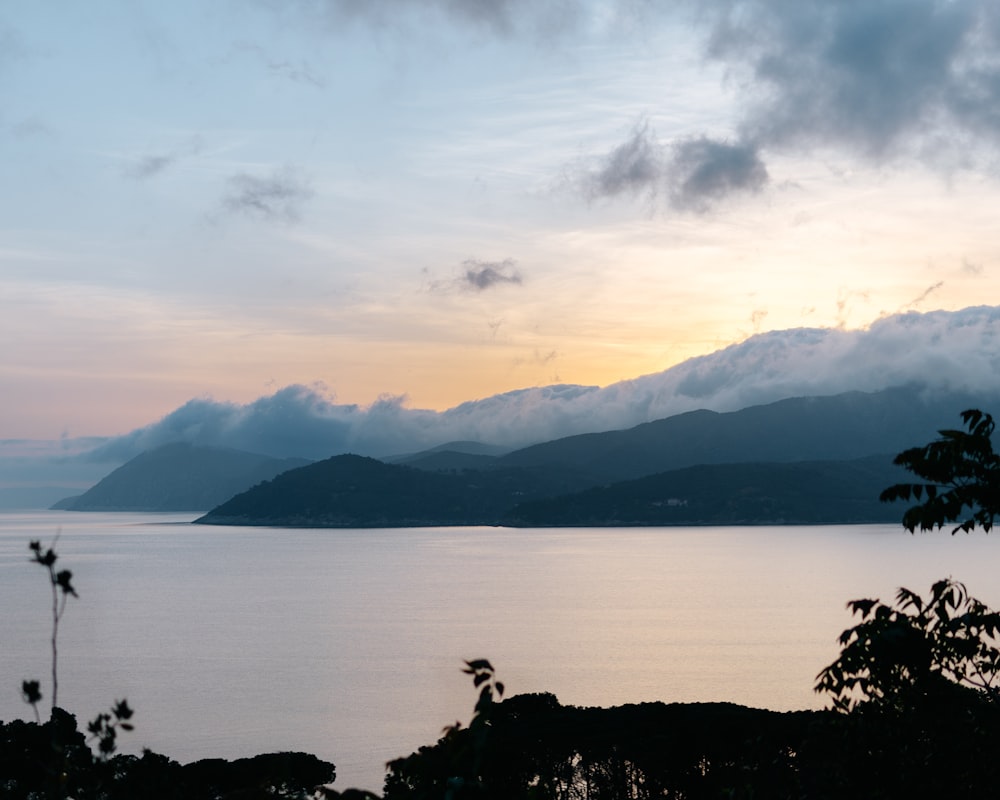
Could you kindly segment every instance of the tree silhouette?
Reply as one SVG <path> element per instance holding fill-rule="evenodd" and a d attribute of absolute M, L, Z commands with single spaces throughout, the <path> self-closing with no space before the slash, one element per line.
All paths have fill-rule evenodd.
<path fill-rule="evenodd" d="M 923 531 L 941 528 L 950 523 L 958 523 L 951 533 L 969 532 L 978 525 L 985 531 L 991 530 L 995 518 L 1000 512 L 1000 455 L 994 452 L 992 438 L 996 424 L 990 414 L 971 408 L 960 414 L 968 431 L 947 429 L 939 431 L 940 438 L 925 445 L 905 450 L 894 459 L 894 463 L 904 467 L 925 482 L 919 483 L 900 483 L 885 489 L 880 496 L 881 501 L 914 500 L 918 503 L 903 514 L 902 525 L 912 533 L 918 528 Z"/>
<path fill-rule="evenodd" d="M 52 689 L 52 709 L 58 706 L 58 647 L 57 643 L 59 624 L 65 611 L 68 595 L 78 596 L 72 584 L 72 573 L 68 570 L 56 570 L 55 564 L 58 559 L 53 547 L 43 548 L 39 541 L 31 541 L 29 547 L 32 553 L 32 561 L 46 568 L 51 586 L 52 596 L 51 616 L 52 620 L 51 633 L 51 667 Z M 41 698 L 39 681 L 25 681 L 22 685 L 22 692 L 26 701 L 34 707 L 37 719 L 38 713 L 37 705 Z"/>

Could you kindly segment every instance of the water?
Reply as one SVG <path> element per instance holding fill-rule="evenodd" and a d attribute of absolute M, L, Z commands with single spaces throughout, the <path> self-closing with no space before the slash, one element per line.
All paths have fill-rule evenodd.
<path fill-rule="evenodd" d="M 553 691 L 564 704 L 604 706 L 641 701 L 728 701 L 780 710 L 823 707 L 823 698 L 811 691 L 816 673 L 837 655 L 836 637 L 852 622 L 843 604 L 860 596 L 889 599 L 900 584 L 925 594 L 933 580 L 953 575 L 990 606 L 1000 606 L 1000 537 L 984 535 L 909 535 L 896 526 L 514 530 L 498 528 L 437 528 L 390 530 L 295 530 L 190 526 L 191 515 L 40 513 L 0 515 L 0 719 L 33 718 L 20 697 L 21 679 L 38 678 L 49 692 L 49 591 L 42 568 L 28 563 L 28 540 L 57 541 L 60 565 L 72 570 L 80 598 L 69 603 L 59 635 L 59 703 L 86 721 L 124 696 L 136 710 L 136 731 L 122 741 L 126 753 L 148 747 L 183 762 L 210 756 L 230 758 L 280 750 L 305 750 L 337 764 L 339 789 L 353 785 L 380 791 L 385 762 L 435 741 L 444 725 L 469 719 L 475 695 L 461 668 L 463 659 L 490 658 L 510 693 Z"/>

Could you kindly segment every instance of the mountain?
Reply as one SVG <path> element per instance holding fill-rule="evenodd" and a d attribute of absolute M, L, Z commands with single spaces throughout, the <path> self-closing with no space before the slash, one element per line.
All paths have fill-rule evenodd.
<path fill-rule="evenodd" d="M 905 471 L 893 465 L 890 456 L 875 456 L 860 460 L 781 463 L 712 464 L 694 466 L 576 493 L 519 504 L 503 520 L 505 525 L 526 527 L 587 526 L 805 524 L 843 524 L 867 522 L 898 522 L 903 514 L 900 504 L 883 504 L 878 500 L 881 490 L 892 484 L 907 480 Z"/>
<path fill-rule="evenodd" d="M 517 503 L 574 491 L 587 483 L 581 479 L 573 480 L 573 471 L 553 472 L 531 468 L 440 472 L 385 462 L 348 453 L 289 471 L 236 496 L 195 521 L 204 524 L 265 525 L 292 527 L 402 527 L 494 524 Z"/>
<path fill-rule="evenodd" d="M 352 528 L 503 524 L 522 527 L 734 524 L 821 524 L 897 521 L 902 509 L 879 503 L 881 489 L 906 477 L 888 455 L 843 462 L 758 463 L 701 465 L 574 493 L 544 496 L 531 484 L 530 473 L 514 470 L 454 473 L 437 473 L 354 455 L 342 455 L 282 474 L 235 497 L 195 521 L 201 524 Z"/>
<path fill-rule="evenodd" d="M 280 459 L 232 449 L 196 446 L 178 442 L 163 446 L 135 457 L 111 473 L 82 495 L 61 500 L 53 508 L 76 511 L 200 511 L 212 508 L 237 493 L 287 470 L 310 463 L 303 459 Z"/>
<path fill-rule="evenodd" d="M 881 489 L 906 477 L 890 463 L 895 452 L 927 442 L 938 429 L 960 425 L 959 412 L 985 399 L 957 394 L 924 396 L 913 387 L 870 393 L 853 392 L 829 397 L 796 398 L 728 413 L 695 411 L 625 430 L 569 437 L 516 451 L 485 463 L 481 469 L 429 470 L 343 455 L 284 474 L 216 508 L 199 521 L 211 523 L 349 527 L 466 524 L 659 524 L 884 521 L 900 517 L 876 502 Z M 413 464 L 428 466 L 429 455 L 413 459 Z"/>
<path fill-rule="evenodd" d="M 859 459 L 869 455 L 892 454 L 932 439 L 938 429 L 961 426 L 960 412 L 971 407 L 1000 408 L 1000 397 L 957 393 L 925 393 L 918 387 L 899 387 L 871 393 L 852 392 L 829 396 L 793 398 L 725 413 L 702 410 L 684 413 L 624 430 L 572 436 L 520 449 L 495 460 L 496 468 L 527 467 L 556 469 L 567 466 L 591 476 L 594 484 L 622 481 L 697 464 Z"/>
<path fill-rule="evenodd" d="M 491 504 L 483 498 L 497 494 L 483 484 L 479 472 L 464 478 L 385 463 L 375 459 L 350 454 L 341 455 L 287 472 L 232 498 L 196 521 L 202 524 L 244 524 L 292 527 L 409 527 L 429 525 L 472 524 L 481 523 Z"/>
<path fill-rule="evenodd" d="M 440 445 L 433 448 L 415 453 L 380 458 L 379 460 L 392 464 L 401 464 L 431 471 L 447 471 L 489 468 L 498 457 L 509 452 L 511 448 L 506 448 L 474 441 L 456 441 Z"/>

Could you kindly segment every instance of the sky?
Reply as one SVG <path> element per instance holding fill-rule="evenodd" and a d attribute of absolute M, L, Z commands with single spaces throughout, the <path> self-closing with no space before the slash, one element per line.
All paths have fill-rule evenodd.
<path fill-rule="evenodd" d="M 340 446 L 371 450 L 436 443 L 441 436 L 519 441 L 585 428 L 619 427 L 698 403 L 720 409 L 804 389 L 880 388 L 909 342 L 948 348 L 954 380 L 976 380 L 973 368 L 990 369 L 1000 291 L 995 209 L 1000 208 L 1000 6 L 988 0 L 719 0 L 713 3 L 594 0 L 220 0 L 213 2 L 0 0 L 0 440 L 18 447 L 94 447 L 95 437 L 118 437 L 119 455 L 171 435 L 235 429 L 261 414 L 281 432 L 223 439 L 278 450 L 317 443 L 314 420 L 337 421 Z M 409 439 L 382 435 L 404 418 Z"/>

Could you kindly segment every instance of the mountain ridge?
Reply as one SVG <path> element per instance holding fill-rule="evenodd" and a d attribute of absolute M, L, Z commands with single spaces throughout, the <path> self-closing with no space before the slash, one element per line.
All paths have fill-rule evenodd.
<path fill-rule="evenodd" d="M 568 524 L 580 499 L 571 496 L 587 490 L 600 498 L 600 489 L 637 479 L 687 481 L 685 491 L 700 501 L 663 507 L 654 516 L 639 514 L 640 524 L 682 524 L 676 508 L 701 508 L 700 515 L 687 515 L 684 525 L 719 520 L 719 509 L 741 497 L 740 506 L 724 517 L 732 522 L 845 521 L 886 521 L 887 516 L 875 501 L 884 487 L 903 478 L 890 468 L 893 453 L 924 441 L 955 422 L 959 412 L 977 399 L 964 394 L 923 398 L 912 386 L 875 393 L 854 392 L 823 398 L 795 398 L 733 412 L 695 411 L 620 431 L 579 435 L 529 447 L 495 459 L 482 469 L 422 469 L 373 461 L 355 474 L 343 455 L 286 474 L 241 495 L 197 520 L 207 524 L 255 524 L 348 527 L 516 523 L 528 517 L 539 521 L 539 507 L 562 508 L 563 516 L 548 514 L 546 525 Z M 607 510 L 589 509 L 588 518 L 622 522 Z M 823 493 L 831 484 L 842 487 L 834 500 Z M 619 487 L 603 497 L 613 499 L 632 489 Z M 689 476 L 700 475 L 701 485 L 692 489 Z M 861 461 L 876 458 L 877 468 Z M 865 510 L 844 515 L 848 507 Z M 324 482 L 320 470 L 337 485 Z M 757 510 L 747 505 L 757 496 Z M 812 496 L 814 511 L 807 509 Z"/>
<path fill-rule="evenodd" d="M 236 493 L 289 469 L 309 463 L 306 459 L 281 459 L 229 448 L 198 446 L 183 442 L 174 442 L 141 454 L 116 469 L 81 495 L 62 499 L 53 505 L 53 509 L 79 511 L 203 511 L 214 507 Z"/>

